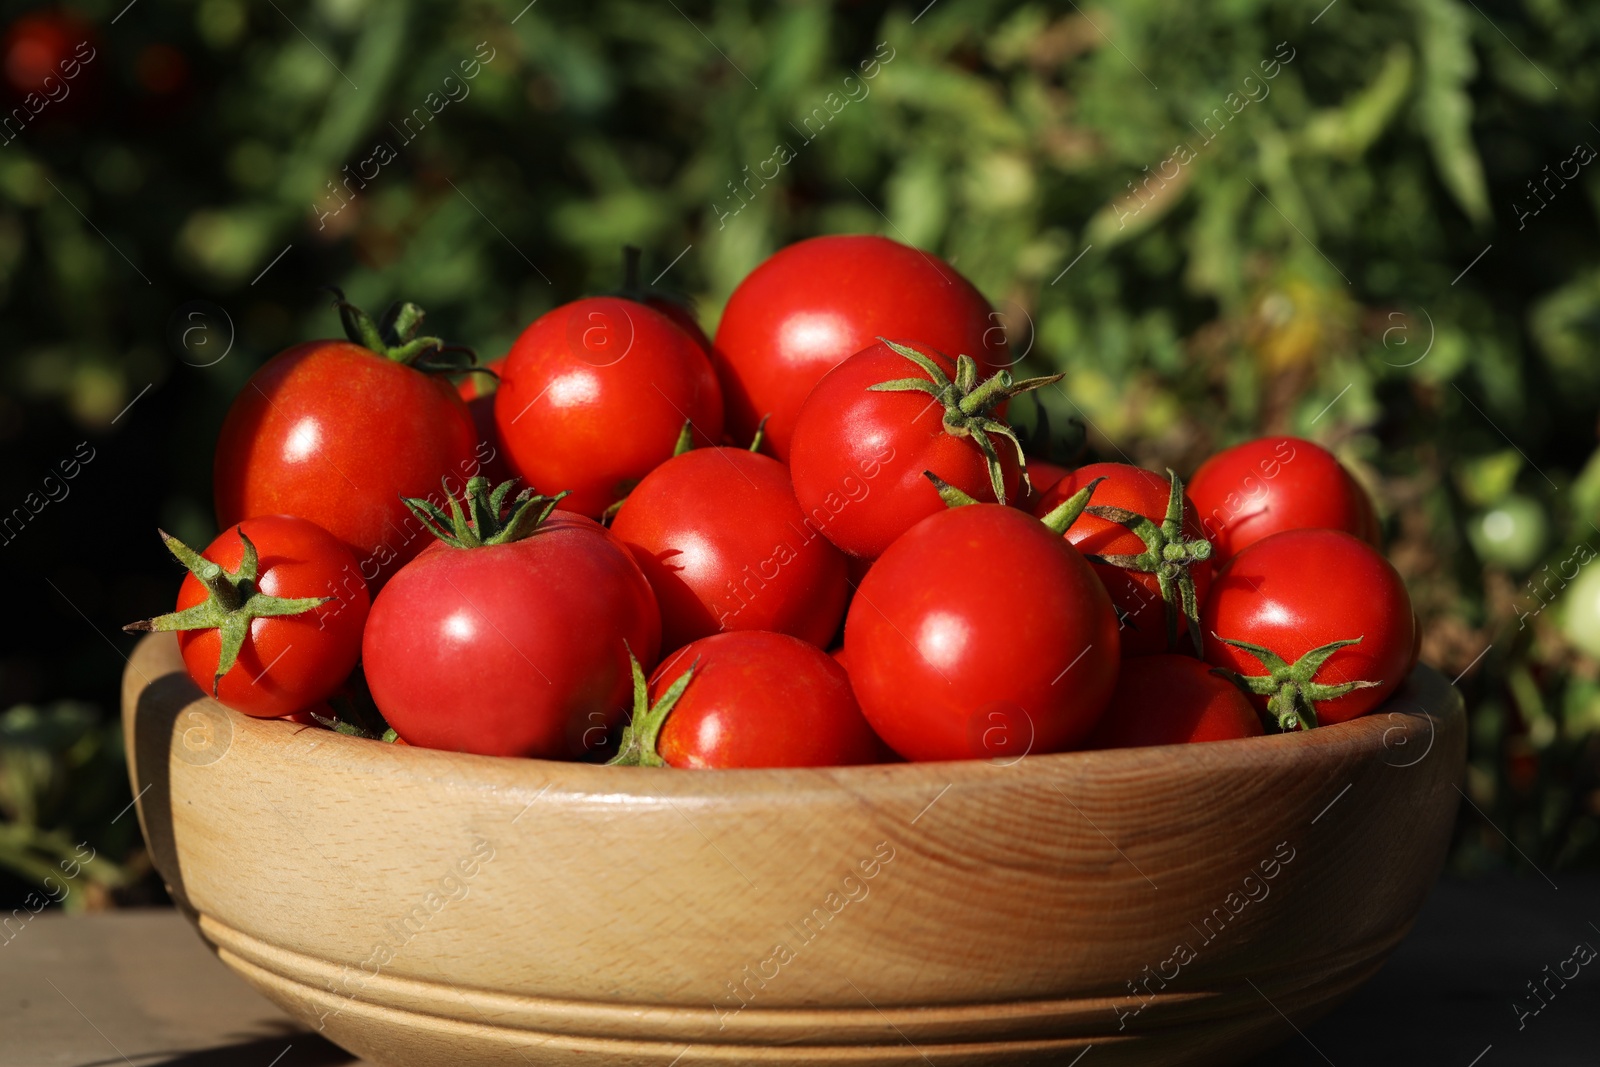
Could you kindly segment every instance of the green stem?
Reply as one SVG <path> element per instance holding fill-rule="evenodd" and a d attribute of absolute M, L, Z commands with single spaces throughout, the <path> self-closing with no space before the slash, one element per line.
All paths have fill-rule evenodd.
<path fill-rule="evenodd" d="M 1338 698 L 1358 689 L 1376 687 L 1380 682 L 1361 680 L 1333 685 L 1317 682 L 1315 676 L 1330 656 L 1341 648 L 1358 645 L 1363 637 L 1333 641 L 1308 651 L 1291 665 L 1270 648 L 1214 635 L 1218 640 L 1248 653 L 1258 660 L 1267 671 L 1265 675 L 1249 675 L 1220 669 L 1216 672 L 1230 679 L 1247 693 L 1268 697 L 1268 709 L 1284 732 L 1316 728 L 1319 724 L 1317 705 L 1321 702 Z"/>
<path fill-rule="evenodd" d="M 1198 617 L 1198 602 L 1190 567 L 1211 557 L 1212 545 L 1203 538 L 1187 539 L 1184 527 L 1184 498 L 1182 480 L 1169 468 L 1169 497 L 1165 514 L 1159 525 L 1144 514 L 1113 506 L 1090 506 L 1086 510 L 1100 518 L 1123 526 L 1138 536 L 1146 548 L 1139 554 L 1095 556 L 1094 560 L 1128 570 L 1154 574 L 1168 610 L 1166 614 L 1168 646 L 1176 647 L 1178 618 L 1182 618 L 1197 655 L 1203 647 Z"/>
<path fill-rule="evenodd" d="M 925 376 L 889 380 L 870 386 L 873 391 L 916 391 L 932 397 L 944 407 L 943 427 L 952 436 L 970 438 L 983 454 L 996 500 L 1002 504 L 1007 502 L 1002 466 L 991 435 L 1006 439 L 1015 449 L 1022 478 L 1027 485 L 1026 457 L 1014 430 L 1004 421 L 992 416 L 991 412 L 1007 399 L 1061 380 L 1062 374 L 1019 381 L 1004 369 L 980 383 L 977 379 L 977 364 L 971 357 L 963 354 L 956 360 L 956 376 L 953 382 L 936 360 L 913 348 L 879 337 L 880 342 L 915 365 Z"/>
<path fill-rule="evenodd" d="M 350 341 L 392 361 L 401 363 L 426 373 L 460 374 L 473 369 L 477 358 L 473 350 L 464 346 L 448 345 L 436 336 L 417 336 L 426 316 L 421 307 L 411 302 L 397 302 L 388 309 L 380 321 L 375 321 L 363 310 L 348 302 L 338 287 L 324 286 L 334 297 L 333 307 L 338 312 L 347 337 Z"/>
<path fill-rule="evenodd" d="M 448 514 L 430 500 L 422 498 L 401 498 L 404 504 L 435 537 L 454 548 L 474 548 L 506 544 L 527 538 L 541 526 L 568 492 L 547 496 L 536 494 L 532 488 L 525 488 L 508 502 L 517 480 L 512 478 L 491 490 L 488 478 L 478 474 L 469 480 L 460 499 L 450 494 L 447 477 L 444 482 Z"/>
<path fill-rule="evenodd" d="M 673 709 L 685 691 L 699 665 L 698 659 L 665 691 L 654 706 L 649 704 L 648 685 L 641 665 L 625 641 L 631 667 L 633 690 L 633 713 L 629 725 L 624 728 L 618 754 L 609 761 L 609 765 L 664 767 L 668 765 L 658 752 L 660 733 Z"/>
<path fill-rule="evenodd" d="M 125 625 L 126 632 L 170 632 L 203 629 L 218 629 L 221 646 L 218 663 L 213 679 L 212 695 L 216 697 L 222 678 L 234 667 L 255 618 L 299 615 L 330 602 L 334 597 L 282 598 L 261 593 L 257 587 L 259 556 L 255 547 L 241 527 L 235 527 L 243 549 L 240 565 L 231 573 L 164 531 L 157 531 L 172 553 L 208 590 L 206 600 L 187 609 Z"/>
<path fill-rule="evenodd" d="M 1059 535 L 1064 535 L 1087 507 L 1094 491 L 1106 478 L 1102 476 L 1096 478 L 1048 513 L 1040 519 L 1046 526 Z"/>

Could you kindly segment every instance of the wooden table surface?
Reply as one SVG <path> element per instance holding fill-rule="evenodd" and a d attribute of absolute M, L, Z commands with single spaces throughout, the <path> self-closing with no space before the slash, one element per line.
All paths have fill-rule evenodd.
<path fill-rule="evenodd" d="M 1600 958 L 1581 968 L 1563 987 L 1555 972 L 1572 973 L 1574 947 L 1583 942 L 1600 951 L 1600 876 L 1562 876 L 1556 886 L 1532 875 L 1479 882 L 1444 881 L 1436 888 L 1410 937 L 1377 977 L 1337 1011 L 1301 1034 L 1283 1022 L 1284 1044 L 1248 1067 L 1371 1067 L 1440 1065 L 1444 1067 L 1595 1067 L 1600 1064 Z M 140 911 L 76 917 L 41 914 L 0 947 L 0 1067 L 324 1067 L 357 1063 L 339 1049 L 291 1022 L 215 959 L 184 920 L 173 911 Z M 1528 992 L 1528 982 L 1543 983 L 1544 1007 Z M 1093 1067 L 1091 1050 L 1079 1067 Z"/>

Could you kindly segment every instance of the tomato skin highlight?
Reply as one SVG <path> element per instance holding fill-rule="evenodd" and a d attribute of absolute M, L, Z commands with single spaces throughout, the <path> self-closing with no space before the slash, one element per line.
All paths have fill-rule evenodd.
<path fill-rule="evenodd" d="M 763 630 L 791 634 L 820 648 L 836 635 L 849 597 L 845 557 L 807 521 L 794 496 L 788 470 L 775 459 L 746 450 L 720 447 L 692 450 L 667 461 L 644 478 L 623 504 L 612 524 L 612 533 L 630 548 L 653 588 L 662 614 L 662 646 L 664 653 L 720 631 Z"/>
<path fill-rule="evenodd" d="M 507 355 L 494 403 L 495 421 L 510 467 L 542 493 L 571 492 L 560 506 L 596 519 L 654 468 L 672 456 L 685 420 L 692 423 L 696 446 L 720 443 L 723 427 L 722 393 L 709 359 L 696 343 L 667 317 L 642 303 L 617 297 L 593 297 L 576 300 L 544 314 L 522 332 Z"/>
<path fill-rule="evenodd" d="M 1162 653 L 1144 656 L 1123 665 L 1111 703 L 1085 746 L 1089 750 L 1192 743 L 1262 736 L 1265 732 L 1250 699 L 1231 682 L 1213 673 L 1211 665 L 1188 656 Z"/>
<path fill-rule="evenodd" d="M 875 391 L 871 386 L 899 379 L 928 379 L 927 373 L 881 343 L 876 341 L 828 372 L 810 393 L 796 420 L 790 461 L 796 496 L 806 514 L 837 547 L 855 557 L 875 560 L 900 535 L 926 517 L 947 508 L 934 485 L 924 475 L 929 471 L 981 502 L 996 501 L 986 460 L 975 441 L 945 431 L 940 403 L 917 391 Z M 1020 476 L 1014 443 L 990 432 L 989 438 L 998 455 L 1008 501 L 1017 495 Z M 954 377 L 955 362 L 921 344 L 910 345 Z"/>
<path fill-rule="evenodd" d="M 231 572 L 239 566 L 245 553 L 239 530 L 255 544 L 259 557 L 256 587 L 264 594 L 283 598 L 336 597 L 333 601 L 300 615 L 256 618 L 235 663 L 217 685 L 217 699 L 232 709 L 259 719 L 289 716 L 324 701 L 339 689 L 356 665 L 370 605 L 369 590 L 355 569 L 355 558 L 337 538 L 308 520 L 286 514 L 251 518 L 224 530 L 201 554 Z M 221 651 L 221 636 L 216 628 L 178 631 L 179 649 L 191 680 L 210 694 Z M 175 608 L 181 612 L 206 600 L 210 591 L 192 574 L 185 574 Z"/>
<path fill-rule="evenodd" d="M 529 537 L 506 544 L 462 549 L 436 541 L 391 579 L 375 601 L 363 642 L 363 661 L 370 695 L 393 729 L 411 745 L 480 754 L 571 759 L 599 746 L 631 701 L 630 647 L 643 664 L 654 663 L 660 643 L 659 615 L 649 585 L 626 549 L 596 522 L 572 513 L 556 511 Z"/>
<path fill-rule="evenodd" d="M 923 520 L 888 548 L 862 582 L 847 614 L 844 650 L 856 695 L 869 722 L 892 749 L 909 760 L 966 759 L 1053 752 L 1074 748 L 1091 732 L 1111 697 L 1120 665 L 1117 619 L 1103 585 L 1080 554 L 1032 516 L 996 504 L 973 504 L 943 511 Z"/>
<path fill-rule="evenodd" d="M 214 488 L 217 519 L 223 529 L 257 515 L 290 514 L 310 520 L 342 540 L 356 557 L 358 575 L 376 586 L 425 547 L 430 539 L 401 502 L 401 497 L 437 497 L 443 478 L 462 483 L 479 469 L 471 416 L 450 383 L 345 341 L 323 340 L 292 346 L 263 365 L 238 394 L 224 421 L 214 457 Z"/>
<path fill-rule="evenodd" d="M 732 293 L 717 328 L 712 354 L 726 399 L 730 431 L 735 441 L 749 442 L 761 418 L 768 414 L 764 450 L 787 462 L 796 419 L 810 391 L 828 371 L 881 336 L 910 339 L 954 357 L 965 354 L 977 361 L 981 377 L 1010 364 L 1004 331 L 986 299 L 952 267 L 930 254 L 875 235 L 841 235 L 810 238 L 784 247 L 755 268 Z"/>
<path fill-rule="evenodd" d="M 1181 614 L 1163 601 L 1156 574 L 1089 560 L 1119 612 L 1123 657 L 1194 649 Z M 1082 466 L 1055 484 L 1035 505 L 1034 514 L 1041 518 L 1096 479 L 1104 478 L 1090 497 L 1090 506 L 1112 506 L 1139 513 L 1159 525 L 1166 513 L 1170 490 L 1169 480 L 1152 471 L 1125 464 L 1105 462 Z M 1145 551 L 1145 541 L 1124 526 L 1085 510 L 1063 536 L 1085 556 L 1137 555 Z M 1215 569 L 1211 560 L 1201 560 L 1187 567 L 1195 586 L 1197 602 L 1203 604 Z M 1184 537 L 1195 541 L 1203 537 L 1193 504 L 1185 495 Z M 1168 615 L 1176 616 L 1176 644 L 1168 643 Z"/>
<path fill-rule="evenodd" d="M 1215 565 L 1219 567 L 1252 543 L 1288 529 L 1323 528 L 1346 531 L 1381 549 L 1381 534 L 1372 500 L 1331 452 L 1308 440 L 1285 436 L 1270 436 L 1248 441 L 1207 458 L 1189 481 L 1186 488 L 1197 510 L 1202 530 L 1213 545 Z"/>
<path fill-rule="evenodd" d="M 819 647 L 787 635 L 758 631 L 720 633 L 695 641 L 668 657 L 649 679 L 652 703 L 695 662 L 695 674 L 661 730 L 657 750 L 670 766 L 682 768 L 843 766 L 881 762 L 881 743 L 860 712 L 846 670 Z"/>
<path fill-rule="evenodd" d="M 1406 585 L 1390 563 L 1369 544 L 1343 531 L 1316 528 L 1284 531 L 1253 543 L 1217 573 L 1201 614 L 1207 663 L 1251 677 L 1268 673 L 1252 653 L 1223 643 L 1222 637 L 1267 647 L 1291 664 L 1313 649 L 1338 640 L 1361 638 L 1361 643 L 1335 650 L 1314 677 L 1316 682 L 1333 685 L 1362 680 L 1379 683 L 1376 687 L 1352 690 L 1347 695 L 1316 703 L 1320 725 L 1345 722 L 1379 707 L 1410 673 L 1416 641 L 1415 618 Z M 1251 699 L 1264 712 L 1268 698 L 1254 695 Z"/>

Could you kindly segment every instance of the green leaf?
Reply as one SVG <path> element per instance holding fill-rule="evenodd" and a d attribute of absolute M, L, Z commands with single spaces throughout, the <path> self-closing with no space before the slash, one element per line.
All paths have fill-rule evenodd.
<path fill-rule="evenodd" d="M 1465 214 L 1480 226 L 1488 222 L 1491 215 L 1483 166 L 1472 137 L 1473 105 L 1468 89 L 1478 70 L 1472 44 L 1472 11 L 1450 0 L 1412 0 L 1423 67 L 1417 114 L 1441 180 Z"/>

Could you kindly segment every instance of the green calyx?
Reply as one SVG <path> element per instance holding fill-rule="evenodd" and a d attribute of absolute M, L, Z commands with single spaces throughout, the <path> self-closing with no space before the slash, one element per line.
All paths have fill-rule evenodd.
<path fill-rule="evenodd" d="M 947 508 L 953 508 L 977 504 L 978 500 L 959 488 L 948 483 L 932 472 L 926 470 L 922 473 L 933 485 Z"/>
<path fill-rule="evenodd" d="M 1085 510 L 1095 488 L 1106 479 L 1102 476 L 1097 478 L 1041 518 L 1042 523 L 1058 535 L 1064 535 L 1067 530 Z M 924 471 L 924 475 L 936 488 L 942 501 L 950 508 L 965 506 L 980 503 L 977 499 L 959 488 L 948 483 L 930 471 Z"/>
<path fill-rule="evenodd" d="M 236 529 L 243 547 L 243 555 L 239 566 L 231 572 L 204 557 L 165 531 L 158 532 L 170 551 L 209 591 L 206 600 L 184 610 L 129 624 L 123 630 L 130 632 L 167 632 L 217 628 L 221 641 L 221 651 L 213 680 L 212 695 L 216 697 L 221 680 L 235 665 L 252 623 L 256 618 L 300 615 L 331 601 L 333 597 L 282 598 L 261 593 L 257 587 L 259 556 L 256 548 L 240 527 Z"/>
<path fill-rule="evenodd" d="M 512 499 L 511 494 L 517 483 L 516 479 L 508 480 L 491 490 L 487 477 L 479 475 L 470 478 L 460 500 L 450 493 L 445 480 L 445 497 L 449 513 L 425 498 L 401 498 L 404 504 L 436 538 L 455 548 L 474 548 L 506 544 L 526 538 L 535 532 L 568 493 L 546 496 L 536 494 L 532 488 L 525 488 Z"/>
<path fill-rule="evenodd" d="M 607 765 L 664 767 L 669 765 L 658 753 L 658 739 L 668 717 L 690 682 L 699 665 L 698 659 L 665 691 L 653 707 L 649 702 L 648 685 L 641 665 L 624 641 L 628 650 L 633 686 L 633 711 L 631 721 L 623 730 L 618 754 L 609 761 Z"/>
<path fill-rule="evenodd" d="M 1041 518 L 1042 522 L 1055 533 L 1063 536 L 1087 508 L 1094 491 L 1106 478 L 1102 476 L 1096 478 Z"/>
<path fill-rule="evenodd" d="M 1205 538 L 1185 538 L 1183 518 L 1184 505 L 1182 481 L 1169 469 L 1170 487 L 1169 500 L 1164 519 L 1159 525 L 1144 515 L 1123 508 L 1093 505 L 1086 508 L 1089 513 L 1123 526 L 1141 538 L 1146 551 L 1135 555 L 1109 555 L 1089 556 L 1093 560 L 1129 570 L 1155 574 L 1162 597 L 1170 609 L 1166 614 L 1169 646 L 1177 643 L 1177 616 L 1181 613 L 1197 654 L 1202 646 L 1198 617 L 1198 601 L 1189 566 L 1211 558 L 1212 546 Z"/>
<path fill-rule="evenodd" d="M 955 381 L 951 380 L 934 360 L 910 347 L 879 337 L 879 341 L 920 368 L 927 376 L 891 380 L 868 387 L 874 391 L 913 391 L 925 393 L 944 406 L 943 425 L 948 434 L 973 440 L 985 457 L 995 498 L 1001 504 L 1007 503 L 1001 464 L 990 433 L 1006 438 L 1015 447 L 1022 476 L 1026 480 L 1026 457 L 1014 430 L 1008 423 L 991 415 L 992 411 L 1007 399 L 1061 380 L 1061 374 L 1017 381 L 1008 370 L 1002 370 L 982 382 L 978 381 L 976 362 L 968 355 L 958 356 Z"/>
<path fill-rule="evenodd" d="M 417 336 L 425 317 L 423 310 L 412 302 L 398 302 L 390 306 L 381 319 L 375 321 L 364 311 L 345 300 L 342 290 L 325 286 L 335 296 L 333 307 L 338 311 L 346 334 L 350 341 L 390 360 L 404 364 L 426 373 L 458 374 L 475 370 L 476 354 L 470 347 L 447 345 L 437 336 Z"/>
<path fill-rule="evenodd" d="M 1310 650 L 1292 664 L 1265 647 L 1214 635 L 1217 639 L 1251 654 L 1268 670 L 1267 675 L 1253 676 L 1220 669 L 1216 671 L 1251 693 L 1268 697 L 1268 708 L 1282 730 L 1311 729 L 1319 725 L 1316 709 L 1317 702 L 1339 698 L 1358 689 L 1375 687 L 1381 683 L 1362 680 L 1332 685 L 1317 682 L 1313 679 L 1327 659 L 1340 648 L 1360 644 L 1362 637 L 1334 641 Z"/>

